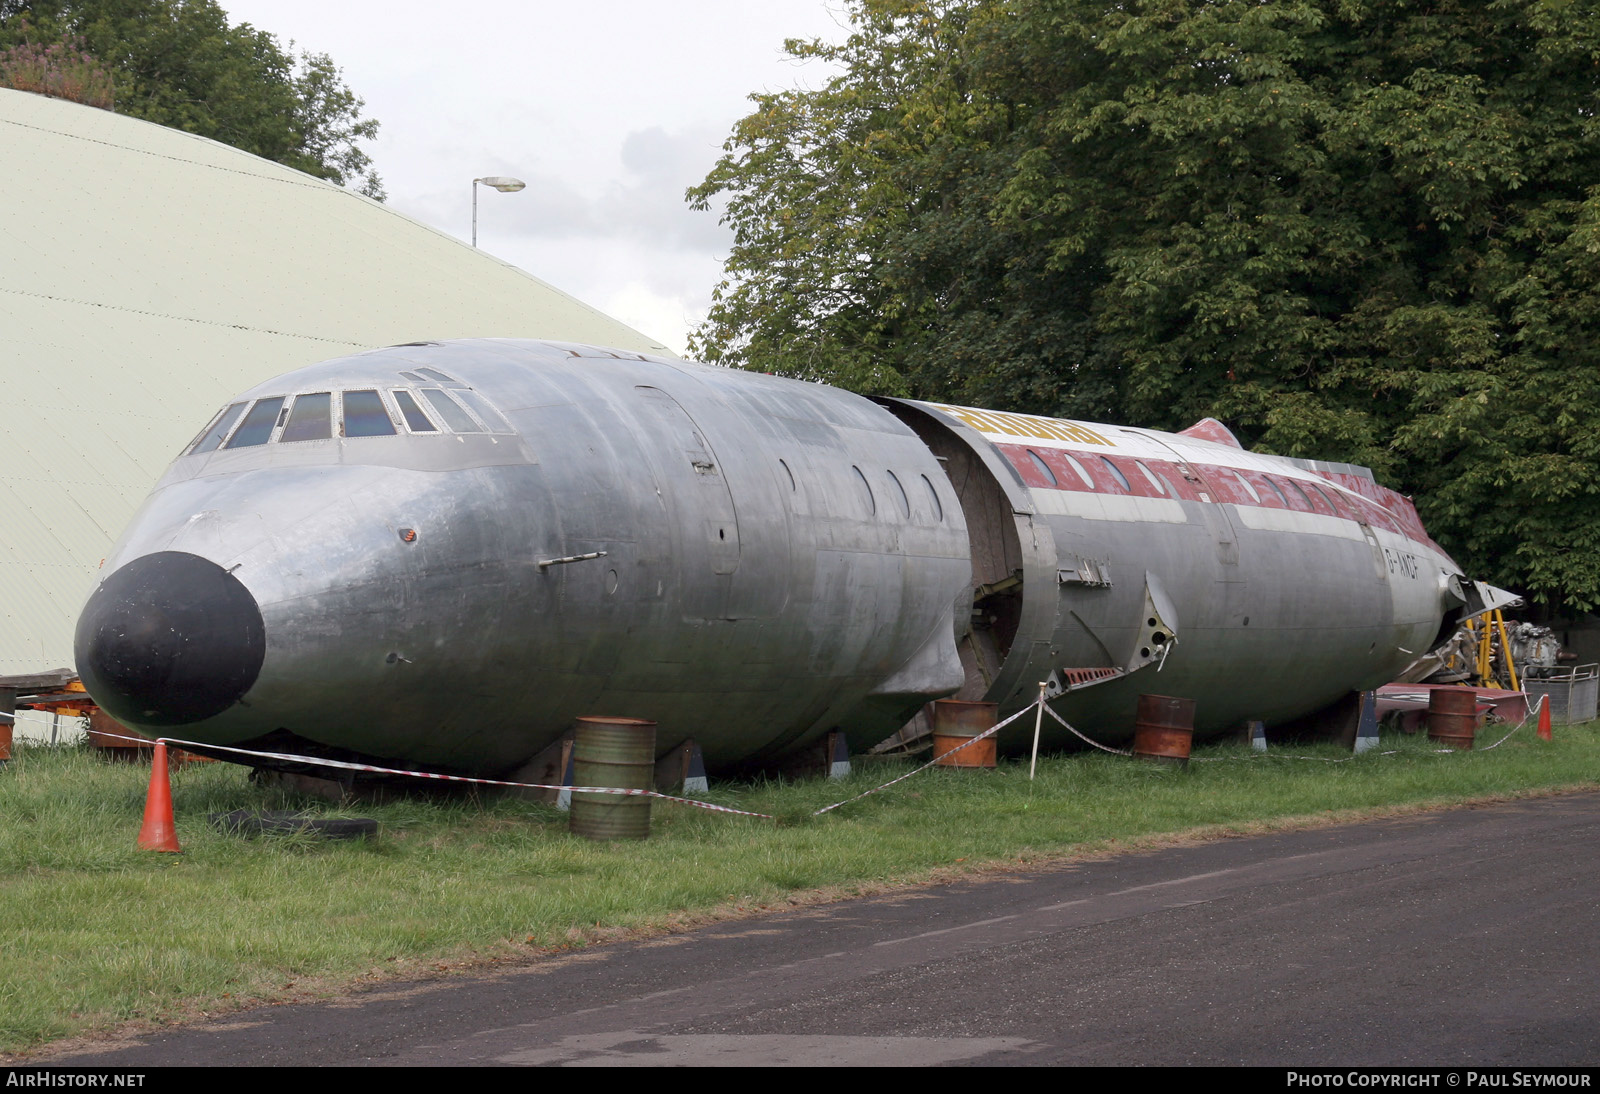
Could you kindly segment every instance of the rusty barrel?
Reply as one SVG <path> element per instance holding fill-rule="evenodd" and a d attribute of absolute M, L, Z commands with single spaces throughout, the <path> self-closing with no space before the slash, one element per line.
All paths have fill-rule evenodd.
<path fill-rule="evenodd" d="M 1190 753 L 1196 702 L 1191 699 L 1145 694 L 1138 697 L 1133 751 L 1136 756 L 1183 766 L 1187 765 Z"/>
<path fill-rule="evenodd" d="M 1432 689 L 1429 696 L 1428 719 L 1428 738 L 1458 750 L 1472 750 L 1478 721 L 1476 692 L 1469 688 L 1444 687 Z"/>
<path fill-rule="evenodd" d="M 941 699 L 934 702 L 932 715 L 934 754 L 939 766 L 966 768 L 994 768 L 996 764 L 996 749 L 994 736 L 972 744 L 967 743 L 992 728 L 997 721 L 998 703 Z"/>
<path fill-rule="evenodd" d="M 655 761 L 656 722 L 622 717 L 586 716 L 577 718 L 573 746 L 573 785 L 651 790 Z M 644 839 L 650 834 L 650 797 L 576 792 L 572 793 L 568 827 L 571 833 L 595 840 Z"/>

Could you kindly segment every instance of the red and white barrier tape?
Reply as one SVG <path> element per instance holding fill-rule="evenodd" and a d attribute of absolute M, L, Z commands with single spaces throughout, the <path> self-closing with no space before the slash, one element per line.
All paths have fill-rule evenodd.
<path fill-rule="evenodd" d="M 682 804 L 709 811 L 776 820 L 773 815 L 745 810 L 634 788 L 587 787 L 528 783 L 398 769 L 375 765 L 201 743 L 168 737 L 155 739 L 166 744 L 192 747 L 205 752 L 219 751 L 292 763 L 371 773 L 430 779 L 438 781 L 507 787 L 648 797 Z M 879 786 L 815 811 L 810 815 L 817 816 L 885 789 L 937 764 L 943 757 L 965 749 L 991 736 L 1033 708 L 1033 703 L 993 727 L 917 768 Z M 104 732 L 101 736 L 138 744 L 153 744 L 151 739 Z"/>
<path fill-rule="evenodd" d="M 539 784 L 391 768 L 382 766 L 314 757 L 237 748 L 167 737 L 154 739 L 162 743 L 195 748 L 203 752 L 221 751 L 246 756 L 267 758 L 287 762 L 347 770 L 460 783 L 506 787 L 648 797 L 679 803 L 710 811 L 773 819 L 770 815 L 731 808 L 697 800 L 666 795 L 656 791 L 634 788 L 567 786 L 563 784 Z M 102 736 L 143 744 L 155 743 L 152 739 L 131 737 L 103 732 Z"/>
<path fill-rule="evenodd" d="M 1487 751 L 1497 747 L 1514 734 L 1524 728 L 1528 723 L 1536 718 L 1539 712 L 1549 702 L 1549 696 L 1546 694 L 1539 697 L 1539 701 L 1532 711 L 1527 712 L 1524 719 L 1493 744 L 1487 746 L 1476 751 Z"/>
<path fill-rule="evenodd" d="M 376 765 L 281 753 L 251 750 L 164 737 L 153 740 L 101 731 L 100 736 L 140 744 L 164 743 L 195 748 L 203 752 L 219 751 L 292 763 L 371 773 L 467 784 L 654 798 L 708 811 L 775 820 L 774 815 L 739 809 L 643 789 L 631 788 L 569 786 L 559 784 L 539 784 L 391 768 Z M 1094 747 L 1113 754 L 1127 756 L 1133 753 L 1100 744 L 1080 732 L 1049 706 L 1041 697 L 989 729 L 918 767 L 876 787 L 814 811 L 810 816 L 818 816 L 881 791 L 939 764 L 941 760 L 992 736 L 1039 705 L 1068 731 Z M 1348 762 L 1356 757 L 1331 758 L 1274 754 L 1274 759 L 1300 759 L 1334 763 Z M 1533 719 L 1535 713 L 1529 713 L 1525 719 L 1499 740 L 1477 751 L 1486 751 L 1497 747 Z M 1395 755 L 1399 750 L 1387 750 L 1376 755 Z M 1199 757 L 1203 760 L 1220 760 L 1232 757 Z M 1454 753 L 1455 749 L 1436 749 L 1436 753 Z M 1548 696 L 1540 696 L 1540 704 L 1548 701 Z"/>
<path fill-rule="evenodd" d="M 1128 750 L 1116 749 L 1099 743 L 1086 736 L 1070 724 L 1055 711 L 1045 703 L 1045 712 L 1049 714 L 1058 722 L 1077 737 L 1096 748 L 1116 755 L 1131 756 L 1132 752 Z"/>
<path fill-rule="evenodd" d="M 1541 695 L 1538 702 L 1530 712 L 1526 713 L 1524 719 L 1515 726 L 1497 741 L 1480 749 L 1475 748 L 1467 751 L 1485 752 L 1497 747 L 1534 720 L 1542 706 L 1548 701 L 1548 696 Z M 1278 753 L 1270 755 L 1275 759 L 1291 759 L 1330 763 L 1339 763 L 1350 762 L 1359 756 L 1339 757 L 1318 757 L 1289 755 Z M 1425 754 L 1446 755 L 1454 754 L 1463 750 L 1445 748 L 1428 750 Z M 1384 756 L 1398 755 L 1402 750 L 1392 749 L 1379 752 L 1369 752 L 1361 755 Z M 1191 757 L 1198 761 L 1220 761 L 1238 759 L 1238 757 Z M 1245 759 L 1255 759 L 1252 755 Z"/>

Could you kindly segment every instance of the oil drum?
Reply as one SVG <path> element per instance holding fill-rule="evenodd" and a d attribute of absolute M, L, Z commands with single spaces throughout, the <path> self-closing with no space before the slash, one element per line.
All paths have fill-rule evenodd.
<path fill-rule="evenodd" d="M 652 788 L 655 762 L 656 722 L 622 717 L 586 716 L 577 718 L 573 746 L 573 785 L 648 790 Z M 647 796 L 573 792 L 568 824 L 571 833 L 595 840 L 644 839 L 649 836 L 651 799 Z"/>
<path fill-rule="evenodd" d="M 1145 694 L 1138 697 L 1133 751 L 1136 756 L 1183 766 L 1187 765 L 1190 753 L 1196 702 L 1191 699 Z"/>
<path fill-rule="evenodd" d="M 973 744 L 967 742 L 994 727 L 997 719 L 998 703 L 941 699 L 934 702 L 932 716 L 934 753 L 938 766 L 968 768 L 994 768 L 996 764 L 996 744 L 993 736 Z"/>
<path fill-rule="evenodd" d="M 1465 751 L 1473 748 L 1478 719 L 1476 693 L 1470 688 L 1445 687 L 1430 689 L 1428 719 L 1428 738 L 1450 747 Z"/>

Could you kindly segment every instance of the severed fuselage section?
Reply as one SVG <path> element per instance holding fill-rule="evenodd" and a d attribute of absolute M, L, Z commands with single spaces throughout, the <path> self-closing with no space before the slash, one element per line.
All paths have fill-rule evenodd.
<path fill-rule="evenodd" d="M 509 774 L 589 713 L 656 720 L 663 746 L 692 736 L 714 768 L 761 765 L 841 728 L 861 748 L 891 733 L 929 700 L 952 694 L 1024 706 L 1044 683 L 1063 715 L 1106 741 L 1127 737 L 1140 692 L 1196 698 L 1199 730 L 1222 731 L 1249 717 L 1283 723 L 1386 680 L 1449 633 L 1473 598 L 1456 565 L 1426 537 L 1409 503 L 1347 465 L 1311 465 L 1243 452 L 1215 422 L 1184 436 L 855 395 L 821 385 L 568 344 L 486 339 L 400 346 L 310 366 L 241 394 L 177 458 L 108 558 L 77 627 L 76 665 L 94 699 L 124 724 L 216 746 L 293 746 L 480 775 Z"/>

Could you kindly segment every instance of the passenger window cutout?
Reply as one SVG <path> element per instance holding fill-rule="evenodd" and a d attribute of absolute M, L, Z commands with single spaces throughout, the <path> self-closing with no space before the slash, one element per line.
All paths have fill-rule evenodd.
<path fill-rule="evenodd" d="M 275 427 L 280 409 L 286 400 L 284 396 L 258 400 L 251 409 L 238 429 L 224 448 L 231 449 L 258 446 L 267 443 Z"/>
<path fill-rule="evenodd" d="M 438 432 L 437 428 L 418 405 L 410 392 L 396 389 L 391 392 L 400 410 L 408 428 L 413 433 Z"/>
<path fill-rule="evenodd" d="M 1291 508 L 1287 497 L 1277 483 L 1272 477 L 1263 475 L 1267 484 L 1278 498 L 1284 508 Z"/>
<path fill-rule="evenodd" d="M 1131 484 L 1119 467 L 1108 458 L 1100 455 L 1100 459 L 1124 491 L 1131 493 Z"/>
<path fill-rule="evenodd" d="M 1083 482 L 1087 489 L 1094 490 L 1094 482 L 1092 478 L 1080 462 L 1070 454 L 1063 453 L 1063 455 Z"/>
<path fill-rule="evenodd" d="M 1251 498 L 1259 505 L 1261 499 L 1259 494 L 1252 484 L 1238 471 L 1230 471 Z"/>
<path fill-rule="evenodd" d="M 191 454 L 213 451 L 220 445 L 248 403 L 240 401 L 225 408 L 189 450 Z"/>
<path fill-rule="evenodd" d="M 786 461 L 781 458 L 778 461 L 785 472 L 791 487 L 791 492 L 797 492 L 797 482 L 792 470 L 789 466 Z"/>
<path fill-rule="evenodd" d="M 287 423 L 279 437 L 279 443 L 331 439 L 332 433 L 331 393 L 313 393 L 296 396 Z"/>
<path fill-rule="evenodd" d="M 874 494 L 866 477 L 859 467 L 853 465 L 852 469 L 864 493 L 867 502 L 869 515 L 876 515 L 876 503 Z"/>
<path fill-rule="evenodd" d="M 1315 512 L 1315 507 L 1305 492 L 1295 480 L 1287 480 L 1289 485 L 1305 504 L 1306 509 Z"/>
<path fill-rule="evenodd" d="M 450 429 L 458 433 L 480 433 L 484 430 L 475 423 L 465 411 L 447 394 L 440 389 L 426 388 L 420 392 L 439 414 Z"/>
<path fill-rule="evenodd" d="M 944 515 L 942 503 L 939 498 L 938 493 L 932 482 L 925 474 L 920 476 L 927 487 L 929 493 L 932 500 L 935 516 L 937 521 L 942 523 L 944 519 Z"/>
<path fill-rule="evenodd" d="M 904 516 L 909 519 L 911 515 L 911 508 L 909 498 L 905 491 L 903 486 L 897 476 L 890 470 L 886 470 L 886 473 L 895 487 L 901 502 Z"/>
<path fill-rule="evenodd" d="M 349 438 L 373 436 L 395 435 L 397 431 L 395 425 L 376 390 L 357 390 L 343 392 L 343 415 L 342 436 Z"/>
<path fill-rule="evenodd" d="M 1166 484 L 1162 481 L 1141 461 L 1135 460 L 1136 465 L 1150 483 L 1157 491 L 1161 495 L 1165 496 L 1168 492 Z"/>
<path fill-rule="evenodd" d="M 1319 486 L 1311 483 L 1311 488 L 1323 501 L 1327 506 L 1330 512 L 1337 516 L 1342 515 L 1340 510 L 1328 493 L 1324 492 Z"/>
<path fill-rule="evenodd" d="M 1026 449 L 1027 453 L 1038 471 L 1043 475 L 1051 487 L 1059 487 L 1059 483 L 1053 471 L 1045 461 L 1033 449 Z"/>

